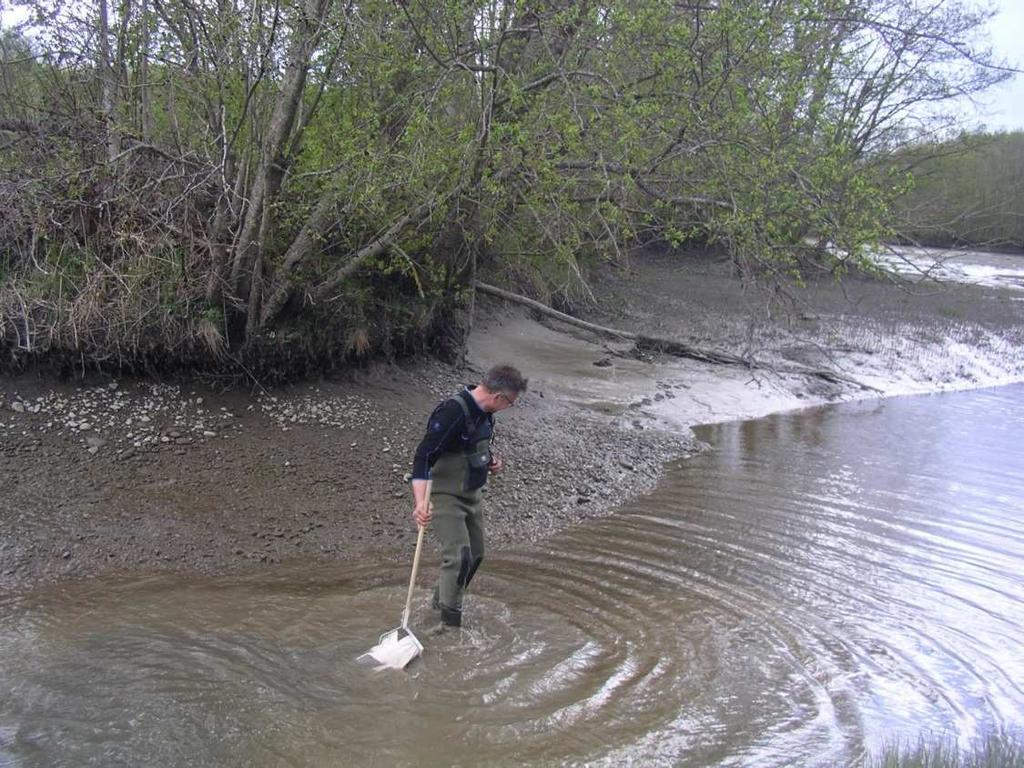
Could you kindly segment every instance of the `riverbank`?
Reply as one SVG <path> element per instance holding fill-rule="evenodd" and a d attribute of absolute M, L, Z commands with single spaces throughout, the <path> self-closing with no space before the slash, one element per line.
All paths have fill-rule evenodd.
<path fill-rule="evenodd" d="M 956 284 L 906 286 L 855 276 L 842 285 L 812 284 L 785 313 L 768 312 L 761 297 L 744 291 L 721 260 L 650 254 L 636 256 L 629 269 L 600 275 L 593 286 L 603 308 L 587 319 L 629 330 L 642 330 L 698 346 L 754 356 L 764 367 L 752 370 L 668 357 L 637 357 L 631 349 L 490 301 L 481 301 L 465 371 L 427 360 L 369 368 L 346 377 L 266 391 L 221 393 L 182 384 L 104 380 L 85 386 L 59 385 L 29 377 L 0 380 L 0 588 L 13 589 L 70 578 L 161 571 L 225 573 L 295 561 L 353 561 L 408 557 L 414 539 L 405 474 L 428 413 L 436 402 L 498 361 L 513 361 L 532 381 L 519 406 L 501 415 L 495 448 L 509 468 L 488 487 L 489 546 L 494 550 L 542 537 L 588 517 L 599 516 L 656 485 L 664 461 L 701 450 L 689 427 L 850 398 L 1001 384 L 1024 379 L 1024 293 L 1011 287 Z M 772 372 L 771 365 L 829 366 L 874 389 L 828 383 L 817 378 Z"/>

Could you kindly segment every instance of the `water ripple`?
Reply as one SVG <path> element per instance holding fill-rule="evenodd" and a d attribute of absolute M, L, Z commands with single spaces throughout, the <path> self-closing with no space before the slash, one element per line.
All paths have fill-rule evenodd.
<path fill-rule="evenodd" d="M 850 761 L 885 740 L 946 732 L 966 740 L 995 730 L 1024 728 L 1024 482 L 1019 471 L 1024 443 L 1024 387 L 1003 390 L 845 406 L 709 428 L 700 435 L 717 449 L 674 468 L 657 492 L 606 519 L 579 526 L 542 545 L 490 556 L 468 600 L 466 630 L 444 632 L 436 625 L 425 586 L 417 592 L 413 623 L 427 650 L 406 673 L 374 675 L 352 661 L 401 614 L 405 568 L 394 565 L 311 571 L 305 567 L 187 583 L 164 577 L 128 582 L 89 582 L 0 599 L 0 765 L 317 765 L 528 764 L 826 765 Z"/>

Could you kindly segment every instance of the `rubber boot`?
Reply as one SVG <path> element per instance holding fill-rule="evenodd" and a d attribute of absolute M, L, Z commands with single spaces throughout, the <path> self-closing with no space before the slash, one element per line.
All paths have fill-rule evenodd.
<path fill-rule="evenodd" d="M 454 609 L 441 605 L 440 610 L 442 623 L 447 627 L 461 627 L 462 621 L 462 611 Z"/>

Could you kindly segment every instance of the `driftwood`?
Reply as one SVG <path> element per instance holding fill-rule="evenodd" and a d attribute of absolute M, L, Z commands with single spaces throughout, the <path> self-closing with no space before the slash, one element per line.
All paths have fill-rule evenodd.
<path fill-rule="evenodd" d="M 880 391 L 850 377 L 827 368 L 814 368 L 792 365 L 781 366 L 761 363 L 751 359 L 727 353 L 697 348 L 672 339 L 646 335 L 603 326 L 588 322 L 551 308 L 537 301 L 476 280 L 475 287 L 480 292 L 529 307 L 544 315 L 603 336 L 632 341 L 637 349 L 664 353 L 713 364 L 741 366 L 753 370 L 769 370 L 776 373 L 789 373 L 822 379 L 831 383 L 854 385 L 863 390 Z"/>

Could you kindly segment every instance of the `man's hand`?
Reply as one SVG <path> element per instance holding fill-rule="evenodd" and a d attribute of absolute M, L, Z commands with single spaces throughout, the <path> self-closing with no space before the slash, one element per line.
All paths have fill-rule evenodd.
<path fill-rule="evenodd" d="M 428 526 L 432 518 L 432 503 L 424 502 L 415 505 L 412 515 L 414 520 L 418 526 L 423 527 Z"/>
<path fill-rule="evenodd" d="M 492 453 L 490 462 L 488 466 L 488 470 L 490 474 L 497 474 L 501 472 L 503 468 L 503 462 L 500 457 Z"/>
<path fill-rule="evenodd" d="M 414 479 L 412 482 L 412 487 L 414 498 L 414 507 L 412 516 L 417 525 L 421 527 L 426 527 L 431 522 L 433 508 L 429 500 L 430 492 L 429 482 L 421 479 Z"/>

